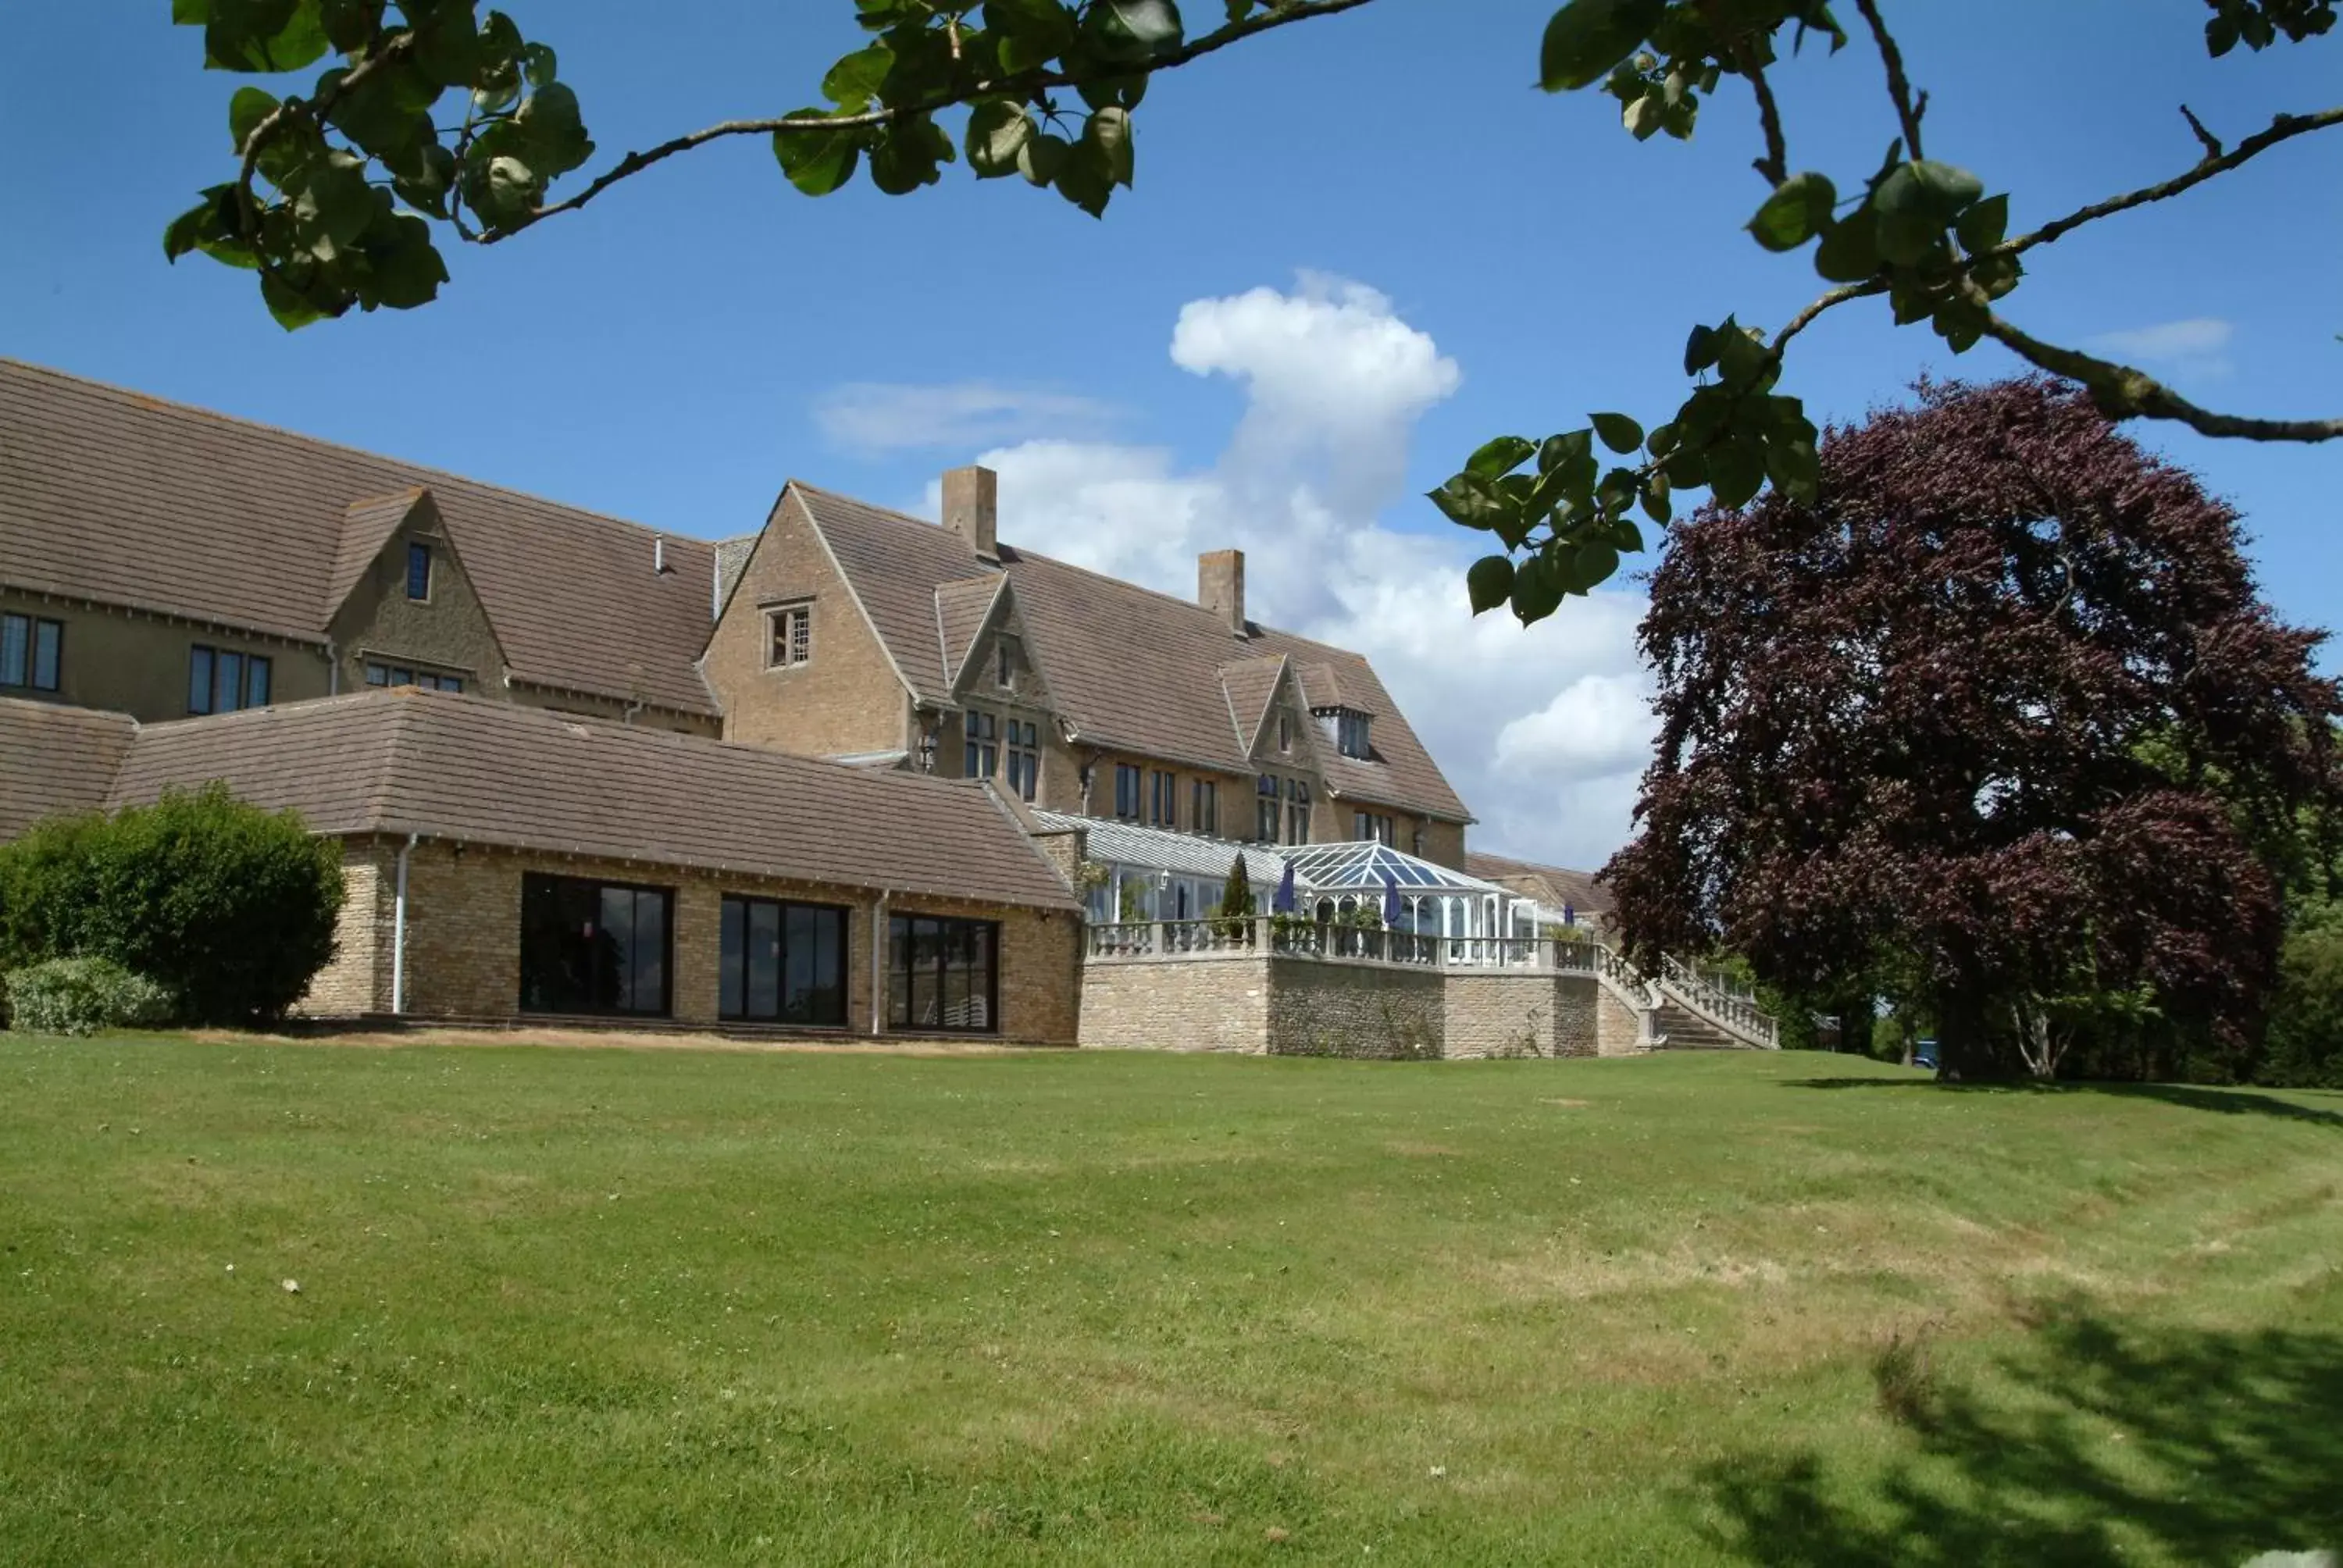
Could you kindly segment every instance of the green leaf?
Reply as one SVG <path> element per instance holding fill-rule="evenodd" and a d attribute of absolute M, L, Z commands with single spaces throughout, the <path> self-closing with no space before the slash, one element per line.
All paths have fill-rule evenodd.
<path fill-rule="evenodd" d="M 1133 182 L 1133 152 L 1129 112 L 1117 106 L 1095 109 L 1087 121 L 1081 140 L 1084 148 L 1094 149 L 1094 155 L 1111 183 L 1128 188 Z"/>
<path fill-rule="evenodd" d="M 1437 489 L 1427 493 L 1427 497 L 1450 520 L 1464 527 L 1483 529 L 1493 528 L 1510 509 L 1490 478 L 1469 470 L 1453 477 Z"/>
<path fill-rule="evenodd" d="M 533 156 L 528 160 L 540 177 L 547 180 L 582 166 L 591 156 L 595 146 L 587 136 L 575 92 L 566 85 L 555 82 L 533 93 L 517 114 L 514 125 L 526 135 Z"/>
<path fill-rule="evenodd" d="M 1525 626 L 1550 616 L 1558 606 L 1565 589 L 1549 551 L 1543 550 L 1526 557 L 1514 569 L 1511 596 L 1514 615 Z"/>
<path fill-rule="evenodd" d="M 1182 18 L 1173 0 L 1094 0 L 1083 17 L 1087 42 L 1108 62 L 1120 65 L 1147 65 L 1180 48 L 1183 38 Z"/>
<path fill-rule="evenodd" d="M 1695 375 L 1716 362 L 1716 339 L 1712 329 L 1704 326 L 1695 326 L 1689 334 L 1683 359 L 1684 374 Z"/>
<path fill-rule="evenodd" d="M 1551 436 L 1539 447 L 1538 466 L 1541 474 L 1569 467 L 1584 465 L 1591 460 L 1592 449 L 1591 431 L 1586 428 Z"/>
<path fill-rule="evenodd" d="M 903 195 L 940 178 L 940 165 L 957 157 L 951 140 L 930 116 L 919 116 L 882 128 L 870 152 L 870 171 L 873 186 L 887 195 Z"/>
<path fill-rule="evenodd" d="M 1493 480 L 1509 473 L 1537 451 L 1537 447 L 1524 437 L 1508 435 L 1493 438 L 1475 450 L 1465 465 L 1467 472 Z"/>
<path fill-rule="evenodd" d="M 1619 566 L 1618 549 L 1607 540 L 1589 539 L 1575 548 L 1563 574 L 1565 585 L 1572 593 L 1584 594 L 1614 575 Z"/>
<path fill-rule="evenodd" d="M 277 324 L 288 332 L 327 317 L 332 313 L 313 299 L 309 294 L 295 287 L 274 274 L 264 273 L 260 278 L 264 301 Z"/>
<path fill-rule="evenodd" d="M 329 45 L 317 0 L 211 0 L 206 10 L 206 67 L 253 73 L 277 73 L 302 68 L 326 55 Z"/>
<path fill-rule="evenodd" d="M 1721 381 L 1727 387 L 1738 389 L 1753 387 L 1770 364 L 1770 357 L 1756 339 L 1728 318 L 1727 324 L 1718 329 L 1715 339 L 1717 364 Z"/>
<path fill-rule="evenodd" d="M 1664 527 L 1669 523 L 1672 516 L 1671 487 L 1664 474 L 1655 476 L 1644 486 L 1640 500 L 1644 512 L 1654 523 Z"/>
<path fill-rule="evenodd" d="M 229 107 L 229 123 L 232 150 L 240 156 L 253 132 L 265 118 L 277 108 L 279 101 L 275 95 L 258 87 L 247 85 L 238 88 L 232 97 Z"/>
<path fill-rule="evenodd" d="M 1879 270 L 1880 256 L 1876 242 L 1876 217 L 1866 206 L 1826 228 L 1814 257 L 1816 273 L 1826 280 L 1836 283 L 1864 282 Z"/>
<path fill-rule="evenodd" d="M 1976 203 L 1964 211 L 1957 221 L 1956 235 L 1965 252 L 1972 256 L 2000 245 L 2006 236 L 2008 216 L 2008 196 L 2004 193 Z"/>
<path fill-rule="evenodd" d="M 815 196 L 831 193 L 853 176 L 860 153 L 864 133 L 860 128 L 826 127 L 804 131 L 776 130 L 772 148 L 786 177 L 802 193 Z M 787 120 L 830 118 L 830 111 L 825 108 L 804 108 L 783 116 Z"/>
<path fill-rule="evenodd" d="M 1665 0 L 1570 0 L 1549 19 L 1541 45 L 1540 84 L 1548 92 L 1580 89 L 1605 76 L 1648 36 L 1666 11 Z"/>
<path fill-rule="evenodd" d="M 821 89 L 843 112 L 860 113 L 868 107 L 897 59 L 893 51 L 883 39 L 840 59 L 822 78 Z"/>
<path fill-rule="evenodd" d="M 1062 137 L 1043 132 L 1028 138 L 1020 150 L 1017 160 L 1018 169 L 1030 184 L 1038 187 L 1047 187 L 1056 179 L 1071 149 L 1071 144 Z"/>
<path fill-rule="evenodd" d="M 524 45 L 521 54 L 525 78 L 531 89 L 541 89 L 552 84 L 558 77 L 558 57 L 551 46 L 538 43 L 530 43 Z"/>
<path fill-rule="evenodd" d="M 1772 252 L 1795 250 L 1830 225 L 1836 198 L 1834 184 L 1820 173 L 1805 172 L 1792 176 L 1778 185 L 1746 226 L 1763 247 Z"/>
<path fill-rule="evenodd" d="M 970 116 L 965 136 L 965 147 L 970 166 L 980 179 L 1011 176 L 1020 171 L 1020 156 L 1035 129 L 1021 103 L 1008 99 L 988 99 L 977 105 Z"/>
<path fill-rule="evenodd" d="M 1664 107 L 1655 95 L 1647 94 L 1630 102 L 1623 108 L 1622 120 L 1624 127 L 1638 141 L 1647 140 L 1660 130 L 1664 125 Z"/>
<path fill-rule="evenodd" d="M 369 265 L 365 286 L 360 291 L 361 303 L 370 309 L 379 306 L 400 309 L 414 308 L 430 301 L 448 276 L 443 259 L 432 243 L 429 226 L 420 218 L 385 212 L 366 235 L 363 247 Z"/>
<path fill-rule="evenodd" d="M 1475 560 L 1467 571 L 1466 581 L 1472 611 L 1475 616 L 1506 602 L 1512 593 L 1515 577 L 1514 564 L 1503 555 L 1493 555 Z"/>
<path fill-rule="evenodd" d="M 1592 428 L 1612 452 L 1627 455 L 1639 449 L 1644 440 L 1644 433 L 1638 422 L 1626 415 L 1616 413 L 1597 413 L 1591 416 Z"/>
<path fill-rule="evenodd" d="M 1706 454 L 1709 484 L 1716 502 L 1727 508 L 1738 508 L 1752 500 L 1765 483 L 1765 474 L 1761 453 L 1748 443 L 1725 439 L 1711 447 Z"/>

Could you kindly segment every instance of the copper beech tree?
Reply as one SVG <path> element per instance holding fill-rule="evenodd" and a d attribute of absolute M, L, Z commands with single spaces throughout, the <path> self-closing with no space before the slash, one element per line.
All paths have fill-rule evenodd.
<path fill-rule="evenodd" d="M 2234 510 L 2120 434 L 2081 390 L 2039 377 L 1986 386 L 1923 385 L 1916 407 L 1885 411 L 1824 440 L 1811 502 L 1774 491 L 1741 509 L 1712 504 L 1672 528 L 1639 640 L 1656 674 L 1662 733 L 1636 808 L 1642 832 L 1604 871 L 1636 952 L 1733 950 L 1792 994 L 1867 992 L 1873 977 L 1893 972 L 1937 1022 L 1944 1070 L 1963 1077 L 2053 1072 L 2066 1045 L 2151 1018 L 2241 1050 L 2274 982 L 2283 918 L 2268 846 L 2290 839 L 2302 815 L 2341 796 L 2331 727 L 2343 699 L 2309 664 L 2323 634 L 2284 626 L 2256 595 Z"/>

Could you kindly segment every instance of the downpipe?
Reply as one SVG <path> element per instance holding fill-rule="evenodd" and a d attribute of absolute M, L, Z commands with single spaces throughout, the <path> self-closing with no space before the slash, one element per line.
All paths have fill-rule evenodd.
<path fill-rule="evenodd" d="M 409 863 L 411 853 L 419 839 L 419 834 L 410 833 L 397 855 L 391 984 L 391 1011 L 394 1016 L 403 1015 L 406 1010 L 405 959 Z"/>

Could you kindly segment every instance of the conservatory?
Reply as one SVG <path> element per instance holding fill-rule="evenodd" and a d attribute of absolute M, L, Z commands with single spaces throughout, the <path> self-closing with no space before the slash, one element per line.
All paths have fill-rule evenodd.
<path fill-rule="evenodd" d="M 1453 940 L 1526 938 L 1537 936 L 1536 904 L 1516 892 L 1373 840 L 1296 846 L 1283 852 L 1294 871 L 1297 889 L 1296 911 L 1323 923 L 1348 923 L 1371 915 L 1387 929 L 1411 934 Z"/>

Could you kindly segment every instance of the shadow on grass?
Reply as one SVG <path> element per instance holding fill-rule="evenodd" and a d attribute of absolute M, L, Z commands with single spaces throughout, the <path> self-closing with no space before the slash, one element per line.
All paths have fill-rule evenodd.
<path fill-rule="evenodd" d="M 2320 1125 L 2343 1127 L 2343 1111 L 2305 1104 L 2247 1089 L 2210 1088 L 2172 1084 L 2074 1081 L 2065 1082 L 2006 1081 L 1984 1083 L 1946 1083 L 1935 1080 L 1844 1076 L 1785 1080 L 1783 1087 L 1813 1090 L 1880 1089 L 1964 1094 L 2094 1094 L 2157 1101 L 2186 1108 L 2226 1114 L 2260 1114 Z M 2323 1100 L 2334 1097 L 2323 1091 L 2304 1091 Z"/>
<path fill-rule="evenodd" d="M 2143 1551 L 2185 1563 L 2242 1564 L 2262 1552 L 2343 1546 L 2343 1334 L 2277 1329 L 2239 1334 L 2122 1327 L 2101 1317 L 2071 1312 L 2043 1326 L 2025 1352 L 2001 1364 L 1990 1395 L 1932 1388 L 1905 1412 L 1911 1449 L 1876 1475 L 1835 1477 L 1816 1457 L 1765 1453 L 1709 1470 L 1698 1483 L 1720 1521 L 1712 1527 L 1716 1543 L 1743 1561 L 1768 1564 L 1879 1563 L 1956 1568 L 2001 1563 L 2112 1564 L 2140 1561 Z"/>

